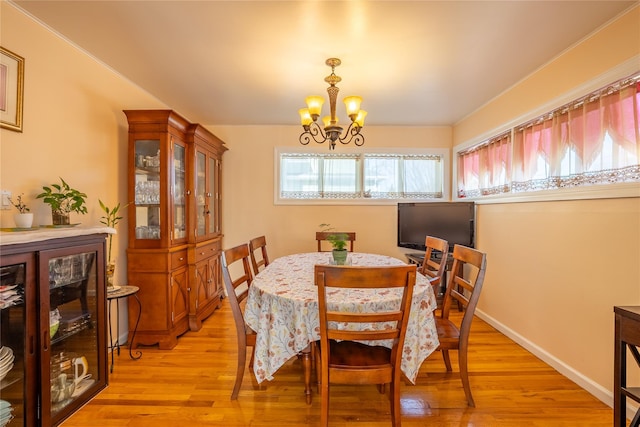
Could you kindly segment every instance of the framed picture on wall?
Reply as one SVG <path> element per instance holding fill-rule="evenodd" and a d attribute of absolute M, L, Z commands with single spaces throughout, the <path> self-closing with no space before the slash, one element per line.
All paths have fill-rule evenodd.
<path fill-rule="evenodd" d="M 22 132 L 23 99 L 24 95 L 24 59 L 16 54 L 4 48 L 0 47 L 0 127 L 20 132 Z"/>

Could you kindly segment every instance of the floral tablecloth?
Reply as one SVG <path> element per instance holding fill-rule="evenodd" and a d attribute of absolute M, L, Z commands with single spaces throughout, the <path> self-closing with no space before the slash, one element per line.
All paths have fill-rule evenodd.
<path fill-rule="evenodd" d="M 255 277 L 246 302 L 245 319 L 247 325 L 257 332 L 257 341 L 255 349 L 254 372 L 258 382 L 273 379 L 273 375 L 284 363 L 304 349 L 312 342 L 320 339 L 317 289 L 313 282 L 314 266 L 318 264 L 330 264 L 331 252 L 313 252 L 286 256 L 275 260 Z M 418 272 L 414 293 L 401 366 L 403 372 L 410 381 L 414 382 L 422 363 L 439 345 L 433 313 L 437 305 L 434 292 L 427 279 Z M 378 306 L 382 309 L 399 306 L 399 294 L 388 289 L 374 290 L 344 290 L 329 297 L 330 308 L 348 311 L 357 311 L 357 306 L 364 303 Z M 402 265 L 402 261 L 388 256 L 360 253 L 349 253 L 349 261 L 352 265 L 367 266 Z"/>

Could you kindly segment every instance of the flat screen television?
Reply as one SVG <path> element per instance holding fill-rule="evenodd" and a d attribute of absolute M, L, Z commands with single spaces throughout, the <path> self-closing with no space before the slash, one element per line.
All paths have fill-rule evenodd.
<path fill-rule="evenodd" d="M 474 248 L 474 239 L 475 207 L 473 202 L 426 202 L 422 203 L 398 203 L 397 228 L 397 246 L 425 251 L 425 239 L 427 235 L 441 238 L 448 241 L 451 252 L 455 243 Z"/>

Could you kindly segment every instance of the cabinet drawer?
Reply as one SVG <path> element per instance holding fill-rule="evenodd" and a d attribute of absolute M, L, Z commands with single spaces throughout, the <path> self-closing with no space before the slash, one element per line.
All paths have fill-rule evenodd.
<path fill-rule="evenodd" d="M 180 250 L 182 251 L 178 251 L 171 254 L 171 269 L 173 270 L 178 268 L 187 264 L 187 251 L 185 250 Z"/>
<path fill-rule="evenodd" d="M 212 243 L 210 244 L 204 245 L 196 248 L 196 263 L 200 261 L 205 260 L 215 255 L 219 252 L 219 243 Z"/>

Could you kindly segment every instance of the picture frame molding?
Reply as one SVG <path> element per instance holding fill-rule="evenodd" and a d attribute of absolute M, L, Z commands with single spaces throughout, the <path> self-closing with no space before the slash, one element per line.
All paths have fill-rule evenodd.
<path fill-rule="evenodd" d="M 0 45 L 0 127 L 18 132 L 23 132 L 23 113 L 24 91 L 24 69 L 25 59 Z"/>

